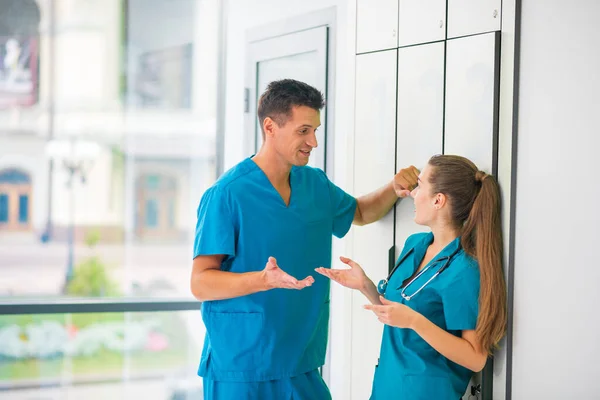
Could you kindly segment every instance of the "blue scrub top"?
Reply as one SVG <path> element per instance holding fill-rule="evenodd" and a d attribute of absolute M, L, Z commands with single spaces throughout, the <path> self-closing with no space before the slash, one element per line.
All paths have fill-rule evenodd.
<path fill-rule="evenodd" d="M 285 204 L 264 173 L 250 157 L 224 174 L 203 196 L 199 204 L 194 251 L 194 256 L 226 254 L 220 270 L 240 273 L 263 270 L 270 256 L 276 257 L 279 267 L 299 280 L 313 274 L 315 281 L 312 286 L 301 290 L 275 289 L 232 299 L 202 302 L 202 316 L 207 332 L 198 374 L 209 379 L 227 381 L 262 381 L 294 376 L 316 369 L 324 364 L 327 344 L 329 312 L 329 280 L 313 271 L 317 267 L 330 267 L 332 236 L 343 237 L 351 227 L 356 206 L 356 200 L 329 181 L 323 171 L 310 167 L 292 167 L 290 174 L 291 196 L 289 206 Z"/>
<path fill-rule="evenodd" d="M 412 277 L 425 256 L 428 247 L 433 241 L 433 233 L 419 233 L 409 237 L 398 260 L 401 263 L 389 281 L 385 295 L 386 299 L 404 304 L 419 312 L 436 325 L 459 338 L 462 330 L 472 330 L 476 328 L 478 312 L 478 301 L 480 284 L 478 263 L 461 249 L 459 237 L 445 247 L 428 265 L 433 266 L 406 288 L 405 295 L 410 296 L 416 291 L 442 267 L 443 262 L 436 262 L 440 257 L 454 255 L 448 267 L 408 302 L 401 296 L 402 284 L 408 278 Z M 411 329 L 402 329 L 385 325 L 383 335 L 379 363 L 376 368 L 371 399 L 455 399 L 460 399 L 466 390 L 473 372 L 444 357 Z"/>

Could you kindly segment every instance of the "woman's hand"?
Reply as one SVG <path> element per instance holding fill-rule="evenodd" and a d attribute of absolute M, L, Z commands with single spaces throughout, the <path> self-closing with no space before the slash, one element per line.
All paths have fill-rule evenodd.
<path fill-rule="evenodd" d="M 379 321 L 387 325 L 394 327 L 412 329 L 416 319 L 420 314 L 409 307 L 401 303 L 389 301 L 382 296 L 380 296 L 381 305 L 373 305 L 369 304 L 364 306 L 365 309 L 373 311 L 377 316 Z"/>
<path fill-rule="evenodd" d="M 361 290 L 365 288 L 366 284 L 369 280 L 360 265 L 348 258 L 344 257 L 340 257 L 341 261 L 349 266 L 349 269 L 331 269 L 320 267 L 315 269 L 315 271 L 348 288 L 353 289 Z"/>

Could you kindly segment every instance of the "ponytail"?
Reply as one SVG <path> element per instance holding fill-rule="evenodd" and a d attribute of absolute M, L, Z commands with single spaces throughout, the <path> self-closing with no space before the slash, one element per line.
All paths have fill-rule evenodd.
<path fill-rule="evenodd" d="M 434 168 L 429 178 L 434 193 L 444 193 L 449 199 L 452 223 L 460 233 L 462 246 L 465 252 L 478 261 L 480 274 L 479 312 L 476 327 L 476 333 L 483 349 L 490 353 L 504 335 L 507 321 L 506 300 L 506 289 L 502 265 L 503 249 L 500 211 L 500 193 L 498 185 L 493 176 L 488 175 L 481 171 L 469 160 L 463 157 L 452 155 L 441 155 L 430 158 L 429 163 Z"/>
<path fill-rule="evenodd" d="M 500 210 L 500 193 L 498 185 L 495 179 L 479 170 L 475 176 L 476 185 L 480 186 L 479 192 L 475 196 L 471 209 L 462 229 L 461 242 L 464 251 L 476 259 L 479 265 L 480 275 L 479 312 L 476 328 L 476 333 L 480 341 L 481 347 L 491 353 L 504 335 L 507 322 L 506 297 L 506 288 L 502 265 L 503 249 Z"/>

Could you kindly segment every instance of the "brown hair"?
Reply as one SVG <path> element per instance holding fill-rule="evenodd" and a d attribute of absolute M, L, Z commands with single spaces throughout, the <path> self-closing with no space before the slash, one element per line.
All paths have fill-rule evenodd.
<path fill-rule="evenodd" d="M 461 244 L 465 252 L 478 261 L 480 273 L 479 313 L 475 330 L 482 348 L 490 353 L 504 335 L 507 321 L 506 298 L 506 288 L 503 270 L 503 245 L 501 223 L 500 193 L 498 183 L 493 177 L 478 169 L 474 163 L 464 157 L 449 155 L 432 156 L 428 164 L 433 167 L 430 178 L 433 193 L 441 193 L 447 196 L 452 212 L 452 219 L 461 236 Z"/>
<path fill-rule="evenodd" d="M 263 139 L 266 137 L 263 129 L 263 123 L 265 118 L 269 117 L 275 121 L 280 127 L 286 124 L 288 120 L 292 115 L 292 108 L 296 106 L 306 106 L 315 110 L 319 111 L 325 106 L 325 102 L 322 93 L 314 87 L 302 82 L 290 79 L 285 79 L 269 83 L 265 91 L 261 96 L 258 103 L 258 109 L 257 113 L 261 128 Z"/>

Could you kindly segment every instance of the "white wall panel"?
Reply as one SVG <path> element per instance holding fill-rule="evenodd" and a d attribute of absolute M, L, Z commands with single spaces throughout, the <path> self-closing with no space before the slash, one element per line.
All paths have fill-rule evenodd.
<path fill-rule="evenodd" d="M 512 171 L 513 156 L 512 147 L 515 142 L 513 136 L 513 103 L 515 91 L 514 85 L 515 71 L 516 12 L 517 0 L 504 0 L 502 4 L 502 28 L 499 105 L 498 142 L 498 179 L 501 189 L 503 214 L 502 219 L 504 243 L 505 276 L 508 283 L 509 262 L 513 250 L 510 246 L 511 224 L 511 210 L 514 206 L 514 200 L 511 193 L 516 189 L 511 186 L 513 178 Z M 494 352 L 493 385 L 492 399 L 505 399 L 507 394 L 506 388 L 508 367 L 508 357 L 511 351 L 508 347 L 508 337 L 500 342 L 500 348 Z"/>
<path fill-rule="evenodd" d="M 454 154 L 466 157 L 475 163 L 480 169 L 490 173 L 497 173 L 497 98 L 499 66 L 497 56 L 497 51 L 499 43 L 499 32 L 479 35 L 449 40 L 447 44 L 445 131 L 444 140 L 444 154 Z M 470 384 L 476 385 L 482 382 L 482 374 L 476 374 Z M 468 400 L 468 393 L 463 399 Z"/>
<path fill-rule="evenodd" d="M 489 173 L 493 173 L 496 167 L 494 163 L 496 158 L 497 137 L 497 115 L 495 110 L 496 86 L 496 79 L 500 69 L 497 65 L 496 50 L 499 42 L 498 33 L 486 34 L 450 40 L 447 43 L 445 132 L 444 143 L 444 154 L 455 154 L 467 157 L 481 169 Z"/>
<path fill-rule="evenodd" d="M 403 46 L 438 41 L 445 39 L 446 29 L 446 0 L 399 0 L 399 17 L 398 40 L 399 46 Z"/>
<path fill-rule="evenodd" d="M 444 42 L 435 43 L 398 49 L 397 146 L 397 170 L 413 164 L 421 170 L 433 154 L 442 154 L 443 111 L 444 93 Z M 427 228 L 414 223 L 414 201 L 410 198 L 399 201 L 396 207 L 396 257 L 398 256 L 408 236 L 413 233 L 420 231 L 427 231 Z"/>
<path fill-rule="evenodd" d="M 600 140 L 598 133 L 598 111 L 600 107 L 600 54 L 598 50 L 600 35 L 597 18 L 600 13 L 600 2 L 593 0 L 577 2 L 562 0 L 544 2 L 522 1 L 521 49 L 519 97 L 514 279 L 514 322 L 512 360 L 512 399 L 598 399 L 600 395 L 600 304 L 598 248 L 600 236 L 600 184 L 597 159 Z M 560 195 L 563 185 L 568 188 L 565 196 Z"/>
<path fill-rule="evenodd" d="M 469 35 L 500 30 L 501 26 L 501 0 L 448 0 L 448 38 L 452 38 Z"/>
<path fill-rule="evenodd" d="M 394 173 L 394 160 L 396 105 L 396 72 L 397 50 L 357 55 L 356 66 L 356 93 L 354 186 L 356 196 L 368 193 L 390 182 Z M 351 391 L 353 399 L 369 399 L 375 364 L 379 353 L 382 330 L 382 324 L 378 322 L 375 316 L 361 307 L 368 302 L 359 292 L 353 292 L 352 323 L 352 386 Z M 387 275 L 388 267 L 388 252 L 393 243 L 393 211 L 381 220 L 366 226 L 353 228 L 353 259 L 362 265 L 368 276 L 376 282 Z"/>
<path fill-rule="evenodd" d="M 360 53 L 388 49 L 396 48 L 398 44 L 398 0 L 357 0 L 356 52 Z"/>

